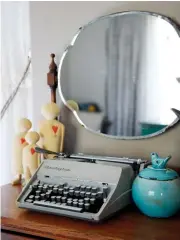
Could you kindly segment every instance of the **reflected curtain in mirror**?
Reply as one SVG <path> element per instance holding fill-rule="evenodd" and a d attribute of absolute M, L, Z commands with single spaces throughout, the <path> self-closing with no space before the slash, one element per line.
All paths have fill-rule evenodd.
<path fill-rule="evenodd" d="M 106 32 L 106 52 L 107 64 L 106 87 L 106 95 L 105 93 L 106 101 L 106 116 L 108 121 L 110 121 L 110 127 L 106 133 L 113 135 L 128 136 L 135 136 L 139 134 L 139 130 L 137 124 L 137 117 L 136 113 L 138 110 L 137 93 L 137 89 L 139 86 L 139 80 L 140 76 L 139 72 L 141 68 L 142 62 L 141 54 L 143 50 L 143 39 L 146 35 L 145 36 L 145 31 L 146 19 L 143 15 L 140 17 L 136 15 L 126 16 L 122 19 L 118 17 L 112 18 L 109 22 L 109 26 Z"/>

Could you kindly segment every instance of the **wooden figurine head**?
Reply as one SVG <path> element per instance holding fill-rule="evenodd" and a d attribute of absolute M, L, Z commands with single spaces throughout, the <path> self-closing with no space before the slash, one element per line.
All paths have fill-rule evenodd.
<path fill-rule="evenodd" d="M 79 111 L 79 107 L 77 103 L 73 100 L 68 100 L 67 103 L 73 110 L 78 111 Z"/>
<path fill-rule="evenodd" d="M 19 120 L 18 123 L 18 131 L 21 132 L 28 132 L 32 126 L 32 125 L 31 121 L 25 118 L 23 118 Z"/>
<path fill-rule="evenodd" d="M 28 132 L 25 137 L 25 140 L 30 144 L 35 144 L 39 141 L 40 137 L 38 133 L 34 131 L 30 131 L 32 132 Z"/>
<path fill-rule="evenodd" d="M 52 102 L 47 104 L 43 106 L 42 105 L 41 112 L 45 119 L 49 120 L 53 120 L 53 119 L 57 118 L 60 113 L 60 109 L 58 105 L 56 103 Z"/>

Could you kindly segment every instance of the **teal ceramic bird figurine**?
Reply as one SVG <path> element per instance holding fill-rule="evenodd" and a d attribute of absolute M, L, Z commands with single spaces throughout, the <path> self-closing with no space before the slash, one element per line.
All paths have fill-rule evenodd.
<path fill-rule="evenodd" d="M 156 153 L 151 153 L 151 157 L 152 167 L 156 169 L 165 169 L 168 161 L 170 160 L 171 156 L 169 156 L 165 158 L 160 158 L 158 154 Z"/>

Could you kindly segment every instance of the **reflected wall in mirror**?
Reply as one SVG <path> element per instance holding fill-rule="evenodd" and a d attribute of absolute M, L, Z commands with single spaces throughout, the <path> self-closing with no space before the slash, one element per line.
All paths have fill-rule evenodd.
<path fill-rule="evenodd" d="M 160 16 L 142 12 L 127 12 L 125 13 L 113 14 L 101 18 L 83 27 L 76 39 L 73 46 L 69 47 L 59 70 L 60 92 L 63 96 L 65 100 L 72 99 L 78 103 L 79 107 L 78 116 L 86 126 L 92 130 L 111 135 L 122 137 L 127 137 L 147 136 L 163 129 L 174 122 L 176 118 L 170 108 L 180 108 L 180 84 L 178 80 L 180 76 L 179 58 L 180 54 L 180 42 L 178 29 L 173 26 L 169 20 Z"/>

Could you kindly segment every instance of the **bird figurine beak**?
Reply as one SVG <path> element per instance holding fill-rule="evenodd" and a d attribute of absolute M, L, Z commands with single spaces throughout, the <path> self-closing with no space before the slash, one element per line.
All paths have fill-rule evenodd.
<path fill-rule="evenodd" d="M 180 110 L 179 110 L 172 108 L 171 110 L 175 113 L 178 118 L 180 119 Z"/>

